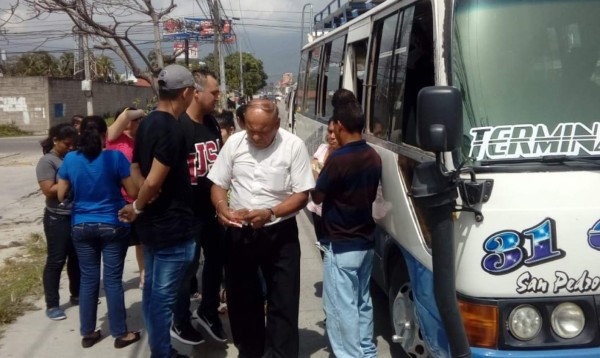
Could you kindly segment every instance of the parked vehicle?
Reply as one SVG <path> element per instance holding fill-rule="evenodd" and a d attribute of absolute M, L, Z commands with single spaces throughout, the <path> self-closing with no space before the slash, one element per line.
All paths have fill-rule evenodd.
<path fill-rule="evenodd" d="M 341 5 L 337 0 L 315 16 L 315 33 L 324 33 L 302 48 L 297 90 L 289 108 L 293 115 L 291 126 L 312 152 L 323 142 L 328 118 L 332 115 L 331 94 L 341 87 L 352 90 L 360 100 L 368 121 L 364 136 L 384 160 L 381 194 L 375 204 L 378 225 L 373 280 L 387 292 L 395 334 L 393 338 L 411 357 L 600 357 L 600 189 L 600 1 L 569 0 L 539 1 L 473 0 L 365 1 L 351 0 Z"/>

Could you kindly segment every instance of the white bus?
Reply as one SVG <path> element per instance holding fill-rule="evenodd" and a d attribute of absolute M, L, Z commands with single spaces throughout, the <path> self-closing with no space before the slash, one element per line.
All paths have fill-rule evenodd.
<path fill-rule="evenodd" d="M 378 208 L 376 250 L 373 279 L 388 293 L 396 341 L 410 357 L 600 357 L 600 0 L 452 0 L 386 1 L 336 0 L 314 18 L 316 37 L 301 50 L 300 70 L 293 108 L 292 128 L 312 152 L 324 141 L 327 120 L 332 116 L 331 95 L 341 87 L 352 90 L 360 100 L 367 119 L 364 137 L 379 153 L 383 161 L 382 195 L 374 204 Z"/>

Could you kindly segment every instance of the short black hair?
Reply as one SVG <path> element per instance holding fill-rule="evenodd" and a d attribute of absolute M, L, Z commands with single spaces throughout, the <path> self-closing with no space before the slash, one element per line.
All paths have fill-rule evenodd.
<path fill-rule="evenodd" d="M 236 115 L 241 123 L 241 124 L 245 124 L 245 112 L 247 105 L 248 104 L 242 104 L 237 108 L 236 113 Z"/>
<path fill-rule="evenodd" d="M 235 128 L 234 117 L 233 112 L 226 110 L 224 110 L 220 113 L 216 112 L 214 115 L 221 129 L 227 129 L 231 127 Z"/>
<path fill-rule="evenodd" d="M 83 120 L 84 116 L 79 114 L 75 114 L 77 115 L 73 115 L 71 121 L 71 125 L 73 125 L 77 122 L 79 122 L 79 123 Z"/>
<path fill-rule="evenodd" d="M 352 91 L 342 88 L 343 89 L 339 89 L 333 94 L 331 102 L 333 107 L 335 108 L 336 107 L 343 106 L 349 103 L 359 103 L 356 97 Z"/>
<path fill-rule="evenodd" d="M 176 100 L 186 88 L 175 89 L 171 90 L 161 89 L 159 87 L 159 99 L 164 100 Z"/>
<path fill-rule="evenodd" d="M 218 81 L 220 81 L 219 80 L 216 74 L 208 69 L 209 68 L 203 68 L 196 70 L 192 71 L 192 74 L 196 83 L 202 88 L 203 92 L 207 84 L 207 79 L 208 77 L 212 77 Z"/>
<path fill-rule="evenodd" d="M 342 88 L 334 93 L 331 101 L 334 108 L 333 115 L 332 117 L 334 121 L 339 122 L 351 133 L 360 133 L 364 129 L 365 123 L 365 117 L 362 111 L 360 104 L 352 91 Z"/>

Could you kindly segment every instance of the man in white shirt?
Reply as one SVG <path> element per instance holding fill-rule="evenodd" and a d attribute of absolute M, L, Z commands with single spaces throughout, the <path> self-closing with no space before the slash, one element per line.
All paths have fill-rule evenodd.
<path fill-rule="evenodd" d="M 245 111 L 246 131 L 236 133 L 229 138 L 208 176 L 214 184 L 211 190 L 211 198 L 220 220 L 227 228 L 227 238 L 226 285 L 231 328 L 234 341 L 242 357 L 298 357 L 298 321 L 300 282 L 300 248 L 295 214 L 307 204 L 309 192 L 315 185 L 307 149 L 299 138 L 281 128 L 277 106 L 269 100 L 254 100 L 249 103 Z M 259 276 L 259 268 L 262 272 L 266 283 L 267 313 L 266 328 L 263 307 L 264 297 Z"/>

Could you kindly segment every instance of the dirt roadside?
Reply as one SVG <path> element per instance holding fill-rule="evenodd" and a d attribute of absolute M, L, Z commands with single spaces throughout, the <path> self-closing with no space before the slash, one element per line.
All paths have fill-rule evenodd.
<path fill-rule="evenodd" d="M 36 233 L 43 235 L 42 217 L 45 204 L 43 195 L 37 184 L 35 173 L 35 167 L 41 154 L 3 153 L 0 156 L 0 175 L 4 184 L 0 194 L 0 266 L 4 265 L 6 260 L 19 255 L 23 244 L 30 235 Z"/>

